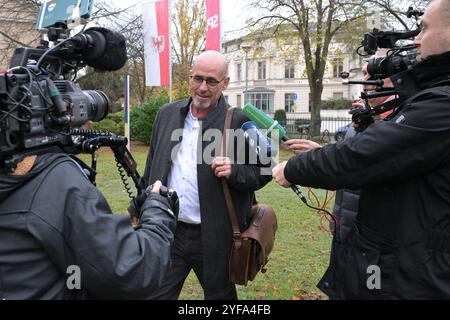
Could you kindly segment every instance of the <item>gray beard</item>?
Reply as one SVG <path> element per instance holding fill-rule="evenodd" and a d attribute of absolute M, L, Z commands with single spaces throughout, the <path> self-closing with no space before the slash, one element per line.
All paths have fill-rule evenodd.
<path fill-rule="evenodd" d="M 210 106 L 210 104 L 208 103 L 200 103 L 194 100 L 193 99 L 193 104 L 196 108 L 204 110 L 204 109 L 208 109 Z"/>

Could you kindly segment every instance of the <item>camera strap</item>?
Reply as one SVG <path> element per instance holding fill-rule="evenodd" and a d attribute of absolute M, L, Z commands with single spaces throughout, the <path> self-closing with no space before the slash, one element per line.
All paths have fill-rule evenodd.
<path fill-rule="evenodd" d="M 80 169 L 89 181 L 95 186 L 96 184 L 95 179 L 96 175 L 96 171 L 94 170 L 83 162 L 82 160 L 73 155 L 69 155 L 69 157 Z"/>

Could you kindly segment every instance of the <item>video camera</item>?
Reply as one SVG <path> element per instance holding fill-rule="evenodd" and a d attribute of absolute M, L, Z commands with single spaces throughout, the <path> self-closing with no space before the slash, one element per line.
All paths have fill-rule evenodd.
<path fill-rule="evenodd" d="M 0 170 L 5 173 L 12 172 L 23 157 L 29 155 L 37 155 L 50 152 L 61 152 L 70 154 L 85 153 L 93 153 L 102 146 L 112 147 L 118 162 L 134 180 L 138 190 L 143 190 L 133 158 L 126 148 L 127 139 L 109 133 L 81 129 L 89 121 L 99 121 L 105 118 L 111 109 L 108 98 L 103 92 L 96 90 L 83 90 L 74 82 L 67 79 L 69 75 L 76 75 L 78 69 L 87 65 L 101 71 L 113 71 L 122 68 L 127 60 L 125 37 L 119 33 L 100 27 L 94 27 L 69 38 L 70 31 L 64 21 L 60 21 L 51 26 L 46 27 L 47 38 L 55 43 L 51 49 L 45 41 L 43 46 L 36 48 L 17 48 L 12 57 L 9 70 L 0 73 Z"/>
<path fill-rule="evenodd" d="M 387 53 L 385 57 L 372 57 L 367 60 L 367 71 L 370 76 L 369 80 L 364 81 L 360 80 L 354 81 L 344 80 L 342 84 L 361 84 L 375 87 L 375 92 L 371 93 L 362 92 L 361 97 L 365 102 L 365 107 L 351 110 L 352 117 L 352 121 L 359 125 L 358 131 L 363 130 L 373 121 L 373 117 L 395 108 L 400 104 L 399 99 L 395 99 L 374 108 L 369 103 L 369 99 L 387 96 L 397 95 L 395 88 L 388 88 L 384 87 L 384 79 L 403 71 L 407 70 L 417 63 L 417 50 L 415 46 L 411 44 L 400 46 L 396 44 L 400 40 L 410 39 L 420 34 L 420 27 L 415 30 L 402 32 L 394 31 L 381 31 L 375 28 L 372 32 L 364 34 L 362 45 L 356 51 L 358 55 L 363 56 L 373 55 L 380 49 L 386 49 Z M 408 18 L 415 17 L 417 22 L 423 12 L 414 9 L 410 6 L 406 14 Z M 348 78 L 349 73 L 342 73 L 341 78 Z M 365 53 L 360 53 L 363 48 Z"/>
<path fill-rule="evenodd" d="M 372 32 L 364 34 L 363 40 L 360 47 L 357 50 L 358 55 L 363 56 L 373 55 L 381 48 L 389 49 L 386 57 L 375 58 L 375 57 L 369 59 L 367 69 L 372 79 L 383 79 L 409 68 L 416 63 L 416 57 L 417 53 L 416 49 L 413 45 L 399 46 L 396 43 L 401 40 L 412 39 L 420 33 L 420 28 L 410 31 L 398 32 L 400 31 L 381 31 L 375 28 Z M 410 6 L 405 15 L 409 18 L 414 17 L 416 21 L 423 15 L 423 12 L 415 10 Z M 359 51 L 364 48 L 364 54 Z"/>

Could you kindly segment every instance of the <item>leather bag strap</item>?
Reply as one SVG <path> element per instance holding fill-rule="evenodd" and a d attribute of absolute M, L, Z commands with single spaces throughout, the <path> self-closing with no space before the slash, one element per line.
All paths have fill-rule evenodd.
<path fill-rule="evenodd" d="M 226 178 L 221 178 L 223 188 L 229 216 L 230 221 L 233 233 L 233 239 L 237 247 L 237 248 L 241 246 L 242 242 L 242 237 L 239 226 L 238 222 L 235 208 L 232 201 L 231 193 L 229 188 L 228 183 Z M 226 116 L 223 130 L 222 149 L 222 156 L 226 156 L 227 154 L 228 136 L 229 130 L 231 126 L 231 122 L 235 107 L 230 107 L 227 112 Z"/>

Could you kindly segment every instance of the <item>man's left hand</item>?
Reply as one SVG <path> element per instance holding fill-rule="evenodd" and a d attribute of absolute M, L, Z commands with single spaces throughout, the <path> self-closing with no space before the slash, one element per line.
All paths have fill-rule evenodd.
<path fill-rule="evenodd" d="M 231 162 L 230 158 L 226 157 L 216 157 L 212 162 L 212 169 L 214 170 L 216 177 L 220 178 L 223 177 L 228 178 L 231 176 L 232 170 Z"/>
<path fill-rule="evenodd" d="M 281 186 L 287 188 L 291 186 L 292 184 L 285 178 L 284 174 L 284 170 L 287 163 L 287 161 L 281 163 L 272 169 L 272 175 L 276 182 Z"/>

